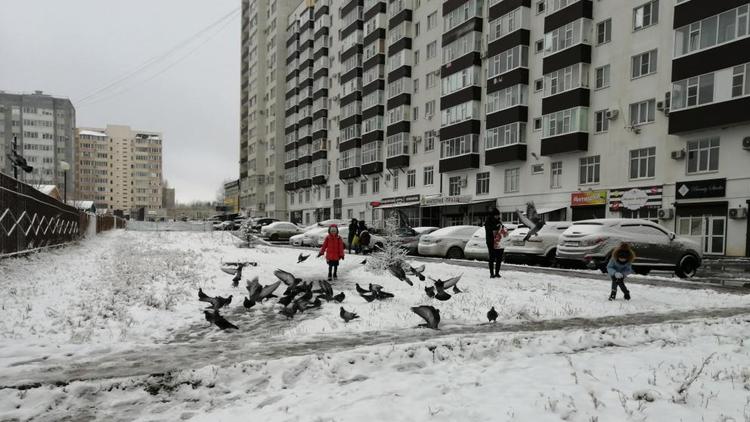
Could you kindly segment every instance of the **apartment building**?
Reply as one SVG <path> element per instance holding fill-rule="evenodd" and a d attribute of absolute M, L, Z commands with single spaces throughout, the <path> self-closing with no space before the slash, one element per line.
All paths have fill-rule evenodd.
<path fill-rule="evenodd" d="M 67 162 L 70 166 L 66 191 L 72 193 L 75 189 L 75 182 L 72 173 L 75 169 L 73 135 L 76 119 L 75 109 L 69 99 L 50 96 L 40 91 L 36 91 L 32 94 L 17 94 L 0 91 L 0 171 L 12 175 L 13 170 L 7 157 L 11 152 L 14 136 L 17 141 L 17 150 L 34 169 L 31 173 L 18 172 L 19 179 L 33 185 L 56 185 L 61 192 L 65 191 L 64 173 L 61 168 L 61 162 Z"/>
<path fill-rule="evenodd" d="M 661 0 L 626 2 L 614 0 L 465 0 L 329 1 L 299 2 L 286 21 L 284 111 L 284 188 L 291 220 L 308 223 L 327 218 L 361 218 L 377 226 L 389 212 L 398 211 L 414 225 L 478 224 L 492 205 L 500 208 L 504 221 L 516 221 L 515 211 L 531 200 L 548 220 L 579 220 L 596 217 L 640 217 L 660 222 L 664 229 L 700 241 L 706 254 L 739 256 L 750 254 L 747 214 L 750 180 L 743 168 L 750 163 L 750 90 L 750 34 L 747 1 Z"/>
<path fill-rule="evenodd" d="M 162 199 L 162 135 L 157 132 L 135 130 L 123 125 L 107 125 L 107 128 L 77 128 L 75 138 L 77 167 L 75 173 L 77 188 L 75 200 L 93 200 L 98 210 L 122 211 L 124 215 L 136 215 L 142 208 L 147 216 L 163 216 Z"/>

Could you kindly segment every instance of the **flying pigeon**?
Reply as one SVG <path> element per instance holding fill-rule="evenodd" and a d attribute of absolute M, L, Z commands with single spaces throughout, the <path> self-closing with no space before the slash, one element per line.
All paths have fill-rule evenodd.
<path fill-rule="evenodd" d="M 435 287 L 436 291 L 435 298 L 441 301 L 446 301 L 450 299 L 451 295 L 444 291 L 444 283 L 439 280 L 435 282 Z"/>
<path fill-rule="evenodd" d="M 210 304 L 215 311 L 226 305 L 230 304 L 232 300 L 232 294 L 226 298 L 220 296 L 212 297 L 209 296 L 204 293 L 200 287 L 198 296 L 200 301 L 206 302 Z"/>
<path fill-rule="evenodd" d="M 342 307 L 340 307 L 340 317 L 347 323 L 352 320 L 356 319 L 360 317 L 355 313 L 347 311 Z"/>
<path fill-rule="evenodd" d="M 311 254 L 303 255 L 301 252 L 298 257 L 298 259 L 297 263 L 301 263 L 308 259 L 310 255 Z"/>
<path fill-rule="evenodd" d="M 402 267 L 399 263 L 394 263 L 396 264 L 391 264 L 388 268 L 390 273 L 400 280 L 404 281 L 411 286 L 413 286 L 413 282 L 407 277 L 405 272 Z"/>
<path fill-rule="evenodd" d="M 462 293 L 462 291 L 455 285 L 454 285 L 452 290 L 454 294 Z"/>
<path fill-rule="evenodd" d="M 263 286 L 260 292 L 259 292 L 257 300 L 260 301 L 267 299 L 269 299 L 272 297 L 277 297 L 272 293 L 280 286 L 281 282 L 282 281 L 278 281 L 267 286 Z"/>
<path fill-rule="evenodd" d="M 527 241 L 533 236 L 537 235 L 537 234 L 545 224 L 545 223 L 538 214 L 533 202 L 528 202 L 525 214 L 520 210 L 516 211 L 520 221 L 529 228 L 529 230 L 523 240 Z"/>
<path fill-rule="evenodd" d="M 488 321 L 492 322 L 496 322 L 497 318 L 498 318 L 498 314 L 494 307 L 494 305 L 487 313 L 487 315 Z"/>
<path fill-rule="evenodd" d="M 425 322 L 425 324 L 419 324 L 420 327 L 424 327 L 433 329 L 438 330 L 438 325 L 440 321 L 440 315 L 439 310 L 431 306 L 425 305 L 415 307 L 411 307 L 412 312 L 420 316 Z"/>
<path fill-rule="evenodd" d="M 249 309 L 253 307 L 256 303 L 255 301 L 248 299 L 250 298 L 245 297 L 243 302 L 243 306 L 247 309 Z"/>
<path fill-rule="evenodd" d="M 33 171 L 33 167 L 28 165 L 27 161 L 24 157 L 20 155 L 14 150 L 12 150 L 12 155 L 10 154 L 7 155 L 8 158 L 14 166 L 19 167 L 26 173 L 30 173 Z"/>
<path fill-rule="evenodd" d="M 424 277 L 423 273 L 425 269 L 425 265 L 424 264 L 420 266 L 415 268 L 416 267 L 409 266 L 409 273 L 413 275 L 417 276 L 420 281 L 424 281 L 425 279 L 425 275 Z"/>
<path fill-rule="evenodd" d="M 259 282 L 257 276 L 250 280 L 246 280 L 246 288 L 248 291 L 248 296 L 251 301 L 258 301 L 258 298 L 262 289 L 262 287 Z"/>
<path fill-rule="evenodd" d="M 454 286 L 458 283 L 462 276 L 463 275 L 457 275 L 459 276 L 455 276 L 448 279 L 443 282 L 443 287 L 446 288 L 450 288 Z"/>
<path fill-rule="evenodd" d="M 434 286 L 430 286 L 432 287 L 425 287 L 424 289 L 427 296 L 431 298 L 435 297 L 435 290 Z"/>
<path fill-rule="evenodd" d="M 297 283 L 301 282 L 301 279 L 297 278 L 292 274 L 286 271 L 280 269 L 274 270 L 274 275 L 286 284 L 287 286 L 291 286 Z"/>
<path fill-rule="evenodd" d="M 214 324 L 222 330 L 231 329 L 238 329 L 238 327 L 228 321 L 222 316 L 220 314 L 218 310 L 212 311 L 214 312 L 208 311 L 204 311 L 204 315 L 206 320 Z"/>

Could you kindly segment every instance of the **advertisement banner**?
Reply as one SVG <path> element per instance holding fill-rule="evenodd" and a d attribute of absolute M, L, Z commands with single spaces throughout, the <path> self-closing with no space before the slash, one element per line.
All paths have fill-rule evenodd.
<path fill-rule="evenodd" d="M 607 190 L 597 190 L 595 191 L 591 191 L 573 192 L 571 195 L 571 207 L 605 205 L 607 197 Z"/>

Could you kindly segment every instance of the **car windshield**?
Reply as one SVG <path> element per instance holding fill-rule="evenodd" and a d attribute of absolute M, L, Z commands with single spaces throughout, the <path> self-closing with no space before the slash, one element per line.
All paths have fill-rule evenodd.
<path fill-rule="evenodd" d="M 600 231 L 604 228 L 603 224 L 599 223 L 591 222 L 584 222 L 582 223 L 574 223 L 569 229 L 578 233 L 585 234 L 596 233 Z"/>

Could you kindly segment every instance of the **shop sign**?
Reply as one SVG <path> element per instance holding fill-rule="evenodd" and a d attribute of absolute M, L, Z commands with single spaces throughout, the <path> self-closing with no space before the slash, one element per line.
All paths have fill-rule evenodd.
<path fill-rule="evenodd" d="M 371 206 L 376 207 L 383 205 L 402 204 L 402 203 L 419 202 L 420 200 L 420 195 L 418 194 L 411 195 L 395 197 L 384 198 L 379 201 L 375 201 L 371 202 Z"/>
<path fill-rule="evenodd" d="M 663 186 L 652 186 L 648 187 L 613 189 L 609 191 L 609 202 L 610 210 L 614 211 L 618 211 L 623 208 L 635 211 L 642 208 L 659 208 L 662 204 L 662 200 Z"/>
<path fill-rule="evenodd" d="M 591 191 L 573 192 L 571 195 L 571 207 L 584 206 L 591 206 L 602 205 L 606 204 L 607 192 L 606 190 L 597 190 L 595 191 Z"/>
<path fill-rule="evenodd" d="M 679 182 L 676 185 L 676 199 L 682 199 L 707 198 L 716 197 L 724 197 L 726 194 L 726 178 L 722 178 L 718 179 L 713 179 L 693 181 Z"/>
<path fill-rule="evenodd" d="M 467 204 L 471 199 L 471 195 L 458 195 L 456 196 L 444 196 L 428 197 L 422 198 L 421 203 L 422 206 L 441 206 L 454 205 Z"/>

